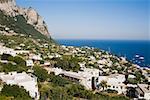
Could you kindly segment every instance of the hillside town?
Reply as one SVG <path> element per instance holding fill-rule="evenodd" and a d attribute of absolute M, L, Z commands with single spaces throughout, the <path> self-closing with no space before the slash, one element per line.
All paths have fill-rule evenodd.
<path fill-rule="evenodd" d="M 16 0 L 0 0 L 0 100 L 150 100 L 150 68 L 148 67 L 140 66 L 130 61 L 126 57 L 122 57 L 111 53 L 111 52 L 96 48 L 87 46 L 80 47 L 60 45 L 56 41 L 51 38 L 51 34 L 48 30 L 46 23 L 38 13 L 32 7 L 26 8 L 20 7 L 16 4 Z"/>
<path fill-rule="evenodd" d="M 149 87 L 150 79 L 150 69 L 148 68 L 141 67 L 130 62 L 124 57 L 118 57 L 108 52 L 91 47 L 77 47 L 60 45 L 54 44 L 42 43 L 38 42 L 39 51 L 33 48 L 29 50 L 23 48 L 31 46 L 30 44 L 20 43 L 19 45 L 13 44 L 14 40 L 11 40 L 10 45 L 11 43 L 13 48 L 6 47 L 4 42 L 3 44 L 1 39 L 0 48 L 0 56 L 1 54 L 0 67 L 4 64 L 8 64 L 17 65 L 16 61 L 9 60 L 15 57 L 21 57 L 25 61 L 25 65 L 27 68 L 27 70 L 22 70 L 19 73 L 18 70 L 10 72 L 5 70 L 1 70 L 0 77 L 1 81 L 6 84 L 11 85 L 16 84 L 14 85 L 23 86 L 26 91 L 29 91 L 29 95 L 37 100 L 39 99 L 40 95 L 39 91 L 37 84 L 38 84 L 36 75 L 34 73 L 33 66 L 39 66 L 44 69 L 50 74 L 53 73 L 57 76 L 63 77 L 81 85 L 85 87 L 85 89 L 95 92 L 114 93 L 118 95 L 124 95 L 133 98 L 143 99 L 150 100 L 150 85 Z M 66 60 L 72 62 L 74 62 L 70 64 L 65 66 Z M 8 58 L 5 56 L 11 56 L 12 58 Z M 1 91 L 3 87 L 1 84 Z M 23 37 L 27 38 L 24 35 Z M 8 72 L 6 73 L 2 71 Z"/>

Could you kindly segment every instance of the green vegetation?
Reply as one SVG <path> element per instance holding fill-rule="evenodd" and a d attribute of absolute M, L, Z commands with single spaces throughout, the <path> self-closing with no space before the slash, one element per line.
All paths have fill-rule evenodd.
<path fill-rule="evenodd" d="M 107 81 L 103 81 L 105 80 L 101 81 L 100 85 L 103 89 L 103 91 L 106 87 L 107 89 L 108 84 L 107 86 Z"/>
<path fill-rule="evenodd" d="M 16 85 L 10 86 L 12 85 L 4 85 L 4 86 L 0 94 L 0 98 L 3 98 L 0 100 L 5 100 L 5 98 L 9 100 L 11 100 L 8 98 L 5 97 L 11 97 L 11 99 L 12 100 L 32 100 L 32 98 L 30 97 L 28 92 L 23 88 Z"/>
<path fill-rule="evenodd" d="M 66 57 L 62 59 L 54 59 L 58 62 L 53 66 L 64 69 L 65 70 L 78 71 L 79 71 L 80 67 L 78 63 L 80 61 L 82 61 L 77 57 L 72 57 L 68 56 L 70 57 Z"/>
<path fill-rule="evenodd" d="M 26 72 L 27 71 L 27 67 L 16 65 L 14 65 L 11 63 L 4 64 L 0 63 L 0 72 L 7 72 L 5 73 L 13 71 L 21 72 L 25 71 Z"/>
<path fill-rule="evenodd" d="M 9 54 L 4 54 L 1 56 L 1 60 L 8 60 L 9 57 L 13 57 Z"/>
<path fill-rule="evenodd" d="M 32 50 L 32 48 L 36 48 L 39 49 L 37 45 L 37 44 L 34 43 L 32 38 L 27 37 L 25 36 L 21 36 L 17 35 L 13 36 L 1 35 L 0 33 L 0 42 L 4 43 L 6 47 L 12 48 L 16 49 L 16 47 L 20 46 L 21 42 L 22 43 L 26 45 L 24 47 L 20 47 L 24 50 Z"/>
<path fill-rule="evenodd" d="M 37 44 L 34 43 L 32 38 L 28 38 L 30 37 L 16 35 L 12 36 L 2 35 L 0 33 L 0 42 L 4 43 L 6 47 L 12 48 L 16 49 L 17 46 L 20 46 L 21 43 L 25 44 L 25 46 L 20 48 L 23 48 L 21 49 L 28 50 L 32 50 L 32 48 L 38 48 Z"/>
<path fill-rule="evenodd" d="M 12 97 L 10 97 L 3 95 L 0 94 L 0 100 L 12 100 Z"/>
<path fill-rule="evenodd" d="M 135 74 L 137 82 L 140 82 L 142 77 L 142 73 L 140 71 L 136 71 Z"/>
<path fill-rule="evenodd" d="M 132 65 L 132 63 L 130 62 L 126 63 L 125 62 L 124 66 L 129 67 L 133 66 Z"/>
<path fill-rule="evenodd" d="M 26 19 L 21 15 L 15 16 L 16 17 L 12 17 L 5 15 L 1 10 L 0 13 L 0 21 L 1 25 L 4 25 L 8 27 L 9 28 L 11 29 L 9 30 L 14 30 L 15 32 L 20 34 L 24 34 L 28 36 L 30 36 L 30 34 L 33 38 L 37 39 L 41 39 L 49 41 L 54 41 L 50 38 L 49 38 L 42 34 L 38 31 L 31 25 L 27 23 Z"/>
<path fill-rule="evenodd" d="M 110 56 L 110 60 L 115 64 L 115 63 L 119 63 L 119 60 L 117 58 L 111 57 Z"/>
<path fill-rule="evenodd" d="M 34 72 L 33 74 L 38 77 L 38 81 L 43 82 L 47 80 L 48 76 L 48 74 L 46 70 L 41 67 L 37 66 L 36 66 L 33 68 Z"/>
<path fill-rule="evenodd" d="M 18 56 L 13 57 L 13 56 L 7 54 L 3 54 L 1 57 L 2 60 L 6 60 L 9 62 L 5 63 L 0 63 L 0 72 L 9 72 L 14 71 L 21 72 L 25 71 L 25 73 L 28 69 L 28 66 L 27 68 L 25 60 Z"/>
<path fill-rule="evenodd" d="M 128 78 L 127 80 L 129 84 L 137 84 L 139 82 L 137 80 L 132 78 Z"/>
<path fill-rule="evenodd" d="M 49 82 L 50 82 L 56 85 L 57 86 L 65 86 L 67 84 L 73 83 L 65 78 L 51 74 L 49 76 Z"/>
<path fill-rule="evenodd" d="M 31 53 L 36 54 L 41 54 L 43 59 L 40 63 L 40 64 L 44 64 L 45 61 L 50 61 L 54 62 L 54 67 L 62 68 L 63 69 L 68 71 L 72 71 L 76 72 L 80 70 L 79 62 L 86 62 L 86 67 L 89 68 L 99 68 L 99 66 L 97 62 L 92 61 L 92 60 L 88 58 L 93 55 L 98 61 L 101 57 L 103 60 L 103 55 L 109 55 L 109 53 L 95 48 L 96 49 L 81 48 L 79 49 L 85 51 L 85 54 L 81 52 L 77 53 L 82 55 L 80 57 L 76 54 L 71 55 L 67 55 L 68 51 L 70 54 L 70 50 L 74 49 L 76 48 L 70 48 L 67 50 L 63 49 L 50 38 L 49 38 L 42 34 L 38 31 L 31 25 L 27 23 L 26 19 L 21 15 L 20 15 L 13 17 L 5 15 L 1 10 L 0 13 L 0 25 L 1 23 L 0 29 L 1 31 L 12 32 L 14 31 L 18 35 L 6 35 L 0 34 L 0 43 L 4 43 L 5 46 L 14 49 L 29 50 Z M 83 99 L 94 100 L 127 100 L 129 99 L 124 96 L 120 95 L 117 95 L 116 93 L 116 91 L 107 89 L 105 92 L 95 93 L 95 91 L 86 90 L 83 86 L 68 79 L 60 76 L 57 76 L 53 74 L 48 74 L 48 72 L 40 66 L 37 64 L 38 65 L 33 67 L 33 73 L 31 73 L 38 77 L 38 83 L 41 97 L 39 98 L 42 100 L 77 100 L 83 98 Z M 11 56 L 6 54 L 1 55 L 1 60 L 6 60 L 9 62 L 3 63 L 0 62 L 0 72 L 8 72 L 15 71 L 19 72 L 26 71 L 30 68 L 26 67 L 26 64 L 24 58 L 28 58 L 29 57 L 25 54 L 14 57 Z M 8 85 L 4 85 L 4 87 L 1 92 L 0 95 L 0 100 L 31 100 L 29 93 L 25 91 L 26 90 L 15 85 L 12 86 Z M 123 67 L 118 65 L 120 61 L 116 55 L 116 57 L 112 56 L 114 57 L 110 57 L 110 59 L 113 63 L 113 65 L 111 66 L 107 66 L 107 64 L 103 67 L 104 69 L 111 68 L 110 72 L 105 73 L 104 71 L 103 75 L 110 75 L 112 70 L 117 70 L 118 74 L 124 72 L 124 70 L 128 70 L 127 68 L 131 67 L 132 67 L 132 63 L 127 63 L 123 64 Z M 127 80 L 131 83 L 135 83 L 134 84 L 141 82 L 141 81 L 143 77 L 141 72 L 135 71 L 136 80 L 129 79 Z M 56 53 L 60 54 L 63 58 L 52 58 L 52 59 L 48 56 L 54 55 L 51 53 Z M 99 85 L 100 86 L 104 89 L 108 86 L 106 81 L 102 81 Z M 99 52 L 102 54 L 98 54 L 94 52 Z M 109 95 L 109 94 L 113 93 L 116 95 Z M 7 30 L 4 26 L 8 27 Z M 2 1 L 4 0 L 0 0 L 0 2 Z M 51 44 L 54 43 L 55 45 Z"/>
<path fill-rule="evenodd" d="M 43 57 L 44 56 L 48 56 L 46 55 L 48 54 L 51 52 L 51 48 L 53 44 L 56 44 L 53 42 L 51 42 L 44 40 L 33 39 L 32 37 L 23 36 L 19 35 L 15 35 L 11 36 L 5 35 L 0 34 L 0 42 L 5 44 L 3 45 L 9 48 L 16 49 L 14 50 L 18 49 L 18 47 L 22 50 L 27 50 L 35 54 L 37 54 L 41 53 Z M 40 47 L 44 45 L 43 44 L 47 44 L 48 46 L 48 48 Z M 25 55 L 20 55 L 23 57 L 28 56 L 24 54 Z"/>
<path fill-rule="evenodd" d="M 48 82 L 40 82 L 39 87 L 40 87 L 41 99 L 42 100 L 48 99 L 53 100 L 77 100 L 81 98 L 92 100 L 128 100 L 128 98 L 126 98 L 123 96 L 109 96 L 104 94 L 98 93 L 94 94 L 93 91 L 86 90 L 82 85 L 75 83 L 65 78 L 58 76 L 53 75 L 55 74 L 50 74 L 49 77 Z"/>
<path fill-rule="evenodd" d="M 118 91 L 110 89 L 108 89 L 104 91 L 108 93 L 113 93 L 117 94 L 118 92 Z"/>
<path fill-rule="evenodd" d="M 11 61 L 17 64 L 18 65 L 22 66 L 26 66 L 26 64 L 25 60 L 18 56 L 12 57 L 11 55 L 8 59 L 8 61 Z"/>

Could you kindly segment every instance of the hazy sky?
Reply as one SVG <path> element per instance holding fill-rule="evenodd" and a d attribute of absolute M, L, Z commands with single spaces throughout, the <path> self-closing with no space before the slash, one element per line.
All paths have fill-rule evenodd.
<path fill-rule="evenodd" d="M 24 7 L 31 7 L 35 8 L 44 19 L 48 25 L 49 31 L 54 39 L 127 39 L 150 40 L 149 23 L 149 9 L 150 11 L 149 4 L 148 0 L 17 0 L 18 5 L 20 5 Z"/>

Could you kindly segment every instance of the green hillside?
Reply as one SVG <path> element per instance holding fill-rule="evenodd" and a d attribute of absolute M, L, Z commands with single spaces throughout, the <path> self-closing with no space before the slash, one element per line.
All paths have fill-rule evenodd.
<path fill-rule="evenodd" d="M 48 37 L 42 34 L 38 31 L 31 25 L 27 23 L 26 19 L 21 15 L 15 16 L 16 17 L 12 17 L 5 15 L 1 10 L 0 13 L 0 23 L 1 25 L 5 25 L 7 27 L 11 29 L 9 30 L 15 30 L 13 31 L 19 34 L 24 34 L 28 36 L 31 36 L 35 39 L 41 39 L 51 41 L 53 41 L 50 36 L 48 39 Z M 0 30 L 4 30 L 1 26 L 0 29 Z"/>

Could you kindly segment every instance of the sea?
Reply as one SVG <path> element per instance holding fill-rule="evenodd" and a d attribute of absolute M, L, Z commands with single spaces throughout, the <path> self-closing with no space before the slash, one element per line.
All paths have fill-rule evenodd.
<path fill-rule="evenodd" d="M 62 45 L 70 46 L 74 46 L 79 47 L 86 46 L 98 48 L 102 50 L 104 50 L 116 55 L 120 57 L 126 57 L 127 59 L 135 64 L 136 64 L 142 67 L 149 67 L 150 69 L 150 40 L 79 40 L 63 39 L 58 39 L 57 42 Z"/>

